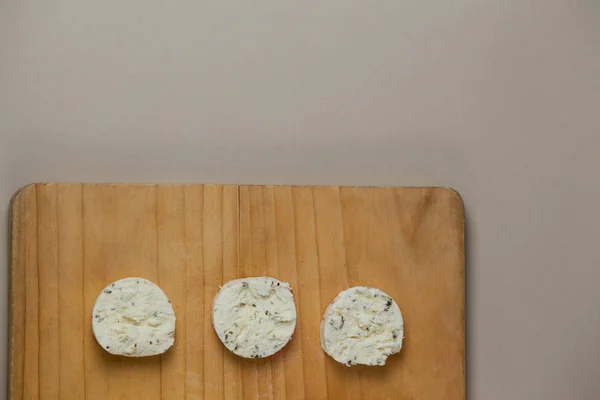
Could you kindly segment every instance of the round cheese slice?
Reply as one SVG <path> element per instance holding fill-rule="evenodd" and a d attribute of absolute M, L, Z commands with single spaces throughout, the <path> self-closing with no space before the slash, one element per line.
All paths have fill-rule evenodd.
<path fill-rule="evenodd" d="M 216 295 L 213 303 L 212 316 L 213 326 L 219 338 L 228 349 L 237 355 L 247 358 L 261 358 L 270 356 L 284 347 L 292 337 L 296 324 L 296 310 L 291 288 L 288 284 L 269 277 L 248 277 L 227 282 Z"/>
<path fill-rule="evenodd" d="M 322 349 L 335 360 L 348 366 L 357 364 L 370 365 L 384 365 L 388 356 L 399 352 L 402 346 L 404 327 L 402 314 L 396 302 L 387 294 L 376 288 L 361 286 L 356 286 L 343 291 L 329 304 L 322 319 L 320 333 Z"/>
<path fill-rule="evenodd" d="M 93 308 L 92 323 L 93 332 L 99 344 L 108 352 L 112 354 L 133 357 L 141 357 L 162 354 L 173 345 L 176 319 L 172 305 L 163 291 L 155 284 L 143 278 L 128 277 L 111 283 L 100 293 Z"/>

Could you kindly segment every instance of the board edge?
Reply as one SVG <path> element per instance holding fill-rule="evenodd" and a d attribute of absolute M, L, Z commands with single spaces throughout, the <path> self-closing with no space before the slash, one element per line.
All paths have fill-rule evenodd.
<path fill-rule="evenodd" d="M 22 202 L 22 198 L 29 196 L 36 191 L 38 183 L 31 183 L 20 188 L 14 193 L 9 202 L 9 219 L 8 223 L 9 227 L 9 275 L 10 277 L 9 282 L 8 337 L 8 379 L 7 392 L 8 398 L 14 398 L 16 391 L 14 379 L 15 371 L 13 367 L 15 353 L 14 344 L 14 340 L 15 318 L 13 305 L 14 301 L 15 277 L 15 269 L 19 266 L 15 265 L 18 255 L 18 247 L 22 237 L 17 233 L 23 219 L 21 213 L 17 208 Z"/>

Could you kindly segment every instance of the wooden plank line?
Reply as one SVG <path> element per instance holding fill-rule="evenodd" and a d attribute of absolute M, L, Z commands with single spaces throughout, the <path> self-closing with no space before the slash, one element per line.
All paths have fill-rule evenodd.
<path fill-rule="evenodd" d="M 207 284 L 208 278 L 206 272 L 207 265 L 205 251 L 205 244 L 203 240 L 202 254 L 203 260 L 203 272 L 204 276 L 203 285 L 203 293 L 202 306 L 203 310 L 206 310 L 206 301 L 205 301 L 207 289 Z M 203 388 L 203 398 L 206 399 L 207 384 L 206 379 L 206 374 L 203 374 L 204 383 Z M 204 219 L 204 209 L 206 202 L 205 190 L 203 190 L 202 197 L 203 195 L 202 206 L 203 208 L 202 213 Z M 202 315 L 204 316 L 203 325 L 204 339 L 206 339 L 206 330 L 205 323 L 206 315 Z M 204 368 L 203 368 L 206 373 L 206 363 L 203 359 Z M 205 227 L 203 223 L 203 235 L 205 238 L 204 231 Z"/>
<path fill-rule="evenodd" d="M 320 288 L 321 298 L 321 314 L 325 310 L 331 300 L 341 291 L 348 288 L 343 236 L 342 219 L 338 188 L 327 188 L 319 187 L 313 189 L 316 233 L 317 237 L 319 278 L 321 282 Z M 328 356 L 323 356 L 327 375 L 327 391 L 329 398 L 359 399 L 360 393 L 356 376 L 356 368 L 348 368 L 337 363 Z"/>
<path fill-rule="evenodd" d="M 347 231 L 348 226 L 345 220 L 346 219 L 345 210 L 346 206 L 343 197 L 343 188 L 338 187 L 338 197 L 340 205 L 340 211 L 341 215 L 342 227 L 344 258 L 344 269 L 346 277 L 347 282 L 347 287 L 351 287 L 355 285 L 355 278 L 351 277 L 348 265 L 349 263 L 348 246 L 347 246 L 349 239 Z M 362 370 L 358 370 L 357 372 L 352 371 L 348 371 L 348 375 L 353 374 L 353 377 L 357 380 L 358 391 L 362 396 L 363 390 L 363 385 Z"/>
<path fill-rule="evenodd" d="M 316 265 L 318 287 L 317 294 L 319 298 L 318 304 L 321 312 L 323 312 L 321 302 L 322 304 L 322 296 L 321 292 L 322 288 L 319 253 L 319 248 L 318 244 L 319 242 L 317 226 L 316 212 L 316 208 L 314 194 L 314 186 L 309 187 L 311 197 L 312 207 L 313 226 L 314 234 L 314 241 L 316 260 Z M 328 374 L 326 365 L 324 365 L 323 370 L 325 374 L 325 393 L 328 393 L 329 390 L 328 385 Z"/>
<path fill-rule="evenodd" d="M 266 275 L 275 277 L 281 280 L 283 279 L 280 272 L 279 264 L 277 258 L 277 247 L 278 241 L 275 220 L 275 201 L 272 187 L 268 186 L 262 187 L 264 208 L 263 217 L 263 221 L 265 236 L 265 257 L 267 268 Z M 287 350 L 290 351 L 288 346 L 270 357 L 270 366 L 272 371 L 273 379 L 272 391 L 274 399 L 286 398 L 286 393 L 285 389 L 286 381 L 285 377 L 286 371 L 283 356 Z"/>
<path fill-rule="evenodd" d="M 236 277 L 240 277 L 242 272 L 241 259 L 241 217 L 242 219 L 241 210 L 241 185 L 237 185 L 237 236 L 237 273 Z M 241 398 L 245 398 L 245 388 L 243 382 L 243 374 L 242 367 L 243 369 L 242 360 L 235 360 L 239 362 L 239 376 L 240 378 L 239 382 L 240 392 Z M 227 348 L 223 350 L 228 351 Z"/>
<path fill-rule="evenodd" d="M 320 398 L 326 396 L 324 379 L 325 375 L 324 355 L 319 342 L 320 308 L 320 293 L 315 291 L 319 286 L 319 274 L 317 262 L 314 233 L 314 222 L 313 217 L 314 211 L 311 191 L 310 187 L 299 187 L 294 190 L 295 200 L 299 201 L 296 205 L 296 228 L 299 233 L 297 244 L 302 256 L 297 264 L 300 269 L 302 280 L 300 284 L 301 295 L 305 298 L 301 322 L 304 334 L 302 340 L 306 343 L 303 347 L 308 377 L 310 384 L 306 396 L 310 398 Z"/>
<path fill-rule="evenodd" d="M 225 221 L 224 215 L 225 211 L 224 202 L 226 201 L 225 197 L 225 193 L 224 186 L 220 184 L 221 194 L 221 214 L 220 212 L 222 230 L 221 228 L 221 262 L 223 265 L 225 258 L 225 229 L 226 229 L 224 221 Z M 225 396 L 225 389 L 225 359 L 221 366 L 221 379 L 222 387 L 221 391 L 223 399 Z M 221 265 L 220 272 L 221 272 L 220 285 L 224 284 L 223 280 L 224 276 L 224 269 Z M 212 317 L 212 302 L 211 304 L 210 312 Z"/>
<path fill-rule="evenodd" d="M 277 223 L 276 208 L 275 204 L 276 200 L 274 191 L 271 186 L 269 192 L 270 194 L 272 207 L 271 208 L 271 217 L 273 220 L 272 224 L 273 234 L 273 239 L 275 248 L 275 252 L 274 257 L 275 261 L 276 275 L 278 279 L 281 277 L 280 266 L 278 256 L 278 244 Z M 283 388 L 283 398 L 286 399 L 288 395 L 286 388 L 286 367 L 284 361 L 283 354 L 279 351 L 279 365 L 281 369 L 281 373 Z"/>
<path fill-rule="evenodd" d="M 60 254 L 59 223 L 58 214 L 59 203 L 58 198 L 58 191 L 55 186 L 55 206 L 54 213 L 56 224 L 55 234 L 56 238 L 56 267 L 55 271 L 56 287 L 56 292 L 57 316 L 56 314 L 57 324 L 58 346 L 56 347 L 57 365 L 58 363 L 57 374 L 57 394 L 60 394 L 60 385 L 61 377 L 60 358 L 61 353 L 60 350 L 60 343 L 61 333 L 59 317 L 60 313 L 60 302 L 59 298 L 60 288 L 60 273 L 59 275 L 60 268 L 59 266 Z"/>
<path fill-rule="evenodd" d="M 38 244 L 39 308 L 39 325 L 40 335 L 39 363 L 40 374 L 45 378 L 40 380 L 40 395 L 58 398 L 60 366 L 59 347 L 60 349 L 58 295 L 58 274 L 57 243 L 58 237 L 56 193 L 56 185 L 40 185 L 38 200 L 38 215 L 39 223 L 38 230 L 39 240 Z"/>
<path fill-rule="evenodd" d="M 85 234 L 84 236 L 85 228 L 85 217 L 84 206 L 85 208 L 84 195 L 85 185 L 81 183 L 81 225 L 82 229 L 81 233 L 82 259 L 82 272 L 83 276 L 82 289 L 82 306 L 83 310 L 82 317 L 82 343 L 83 349 L 82 353 L 83 375 L 83 392 L 84 400 L 87 400 L 86 382 L 85 378 L 86 374 L 85 351 L 85 283 Z"/>
<path fill-rule="evenodd" d="M 244 276 L 253 276 L 254 256 L 252 249 L 252 223 L 251 218 L 252 214 L 250 194 L 250 186 L 241 186 L 241 195 L 240 206 L 241 210 L 240 233 L 240 273 L 239 277 Z M 258 379 L 257 364 L 251 360 L 242 359 L 242 374 L 241 379 L 243 390 L 243 394 L 245 398 L 259 398 L 259 386 Z"/>
<path fill-rule="evenodd" d="M 219 288 L 223 265 L 222 252 L 222 245 L 223 227 L 222 210 L 223 202 L 221 188 L 208 184 L 204 189 L 204 203 L 205 225 L 204 229 L 205 233 L 203 249 L 204 261 L 205 289 L 203 306 L 206 313 L 210 313 L 212 300 Z M 215 334 L 209 317 L 205 314 L 204 323 L 205 336 L 204 340 L 205 358 L 204 362 L 205 392 L 205 398 L 222 399 L 224 395 L 222 382 L 223 366 L 224 359 L 221 344 L 218 338 Z M 209 361 L 212 365 L 208 369 Z"/>
<path fill-rule="evenodd" d="M 221 201 L 219 203 L 220 209 L 220 213 L 221 237 L 220 239 L 221 243 L 221 264 L 219 268 L 220 276 L 220 283 L 217 287 L 217 291 L 219 289 L 221 284 L 223 284 L 223 265 L 225 253 L 225 232 L 224 215 L 223 217 L 224 209 L 225 193 L 223 185 L 220 185 L 220 197 Z M 220 398 L 224 400 L 225 392 L 225 382 L 224 378 L 225 374 L 225 362 L 222 352 L 221 354 L 221 359 L 222 359 L 220 371 L 221 373 L 221 385 Z M 212 319 L 212 303 L 213 302 L 209 303 L 210 309 L 211 317 Z"/>
<path fill-rule="evenodd" d="M 298 287 L 298 304 L 298 309 L 301 310 L 300 301 L 300 280 L 298 268 L 297 248 L 296 219 L 296 210 L 293 189 L 289 187 L 290 198 L 291 202 L 292 218 L 292 229 L 291 229 L 294 241 L 293 245 L 294 253 L 294 260 L 296 264 L 295 272 L 296 276 L 296 284 Z M 300 347 L 302 358 L 303 372 L 305 371 L 305 367 L 306 363 L 305 358 L 302 351 L 304 346 L 302 344 L 302 339 Z M 307 393 L 306 380 L 303 373 L 303 391 L 305 395 Z M 297 325 L 296 330 L 301 330 L 300 324 L 298 322 Z"/>
<path fill-rule="evenodd" d="M 265 205 L 263 187 L 257 186 L 253 189 L 259 194 L 259 208 L 260 212 L 258 217 L 259 235 L 260 243 L 262 243 L 262 260 L 261 260 L 263 276 L 268 276 L 267 265 L 267 246 L 265 220 Z M 273 358 L 265 360 L 263 366 L 266 373 L 264 377 L 266 381 L 266 391 L 268 399 L 272 400 L 274 395 L 272 363 Z"/>
<path fill-rule="evenodd" d="M 344 272 L 346 281 L 345 284 L 346 287 L 350 287 L 350 282 L 347 261 L 346 246 L 345 227 L 343 211 L 343 204 L 341 198 L 340 187 L 336 187 L 337 194 L 339 206 L 341 226 L 342 232 L 342 242 L 343 252 L 342 252 L 344 263 Z"/>
<path fill-rule="evenodd" d="M 278 264 L 284 268 L 286 278 L 291 284 L 295 291 L 294 298 L 296 303 L 297 315 L 300 316 L 302 307 L 299 295 L 298 277 L 295 242 L 294 216 L 291 199 L 291 191 L 289 187 L 279 187 L 274 189 L 275 203 L 275 224 L 277 232 L 281 233 L 277 245 L 277 256 Z M 305 380 L 304 376 L 302 342 L 302 331 L 300 321 L 297 319 L 296 328 L 292 341 L 288 344 L 284 359 L 284 363 L 288 368 L 285 372 L 288 377 L 286 380 L 286 396 L 297 399 L 301 399 L 305 398 L 304 392 Z"/>
<path fill-rule="evenodd" d="M 225 253 L 227 257 L 223 258 L 223 283 L 239 277 L 238 241 L 239 217 L 239 213 L 238 209 L 239 203 L 239 186 L 229 185 L 224 185 L 224 204 L 223 213 L 224 225 L 228 228 L 223 230 L 224 234 Z M 222 348 L 224 360 L 224 382 L 227 383 L 224 395 L 224 400 L 236 400 L 243 398 L 240 393 L 242 389 L 241 368 L 241 363 L 242 359 L 232 353 L 224 346 L 219 343 Z"/>
<path fill-rule="evenodd" d="M 39 396 L 39 321 L 38 298 L 39 294 L 38 269 L 38 227 L 37 184 L 32 189 L 33 195 L 33 199 L 28 199 L 27 204 L 27 241 L 29 241 L 30 231 L 32 231 L 31 236 L 32 241 L 31 246 L 27 248 L 25 264 L 26 264 L 26 275 L 25 279 L 26 293 L 25 347 L 24 352 L 25 360 L 24 381 L 28 383 L 24 388 L 23 398 L 35 398 Z M 29 227 L 30 223 L 35 227 Z"/>
<path fill-rule="evenodd" d="M 204 396 L 204 350 L 203 345 L 204 341 L 204 286 L 203 235 L 204 226 L 203 219 L 203 189 L 202 185 L 192 186 L 185 186 L 184 192 L 186 203 L 185 223 L 186 235 L 185 284 L 186 295 L 185 314 L 186 319 L 185 330 L 185 352 L 187 356 L 185 360 L 186 397 L 190 399 L 198 399 Z"/>
<path fill-rule="evenodd" d="M 25 266 L 23 266 L 23 273 L 24 277 L 23 288 L 23 314 L 22 322 L 23 336 L 26 336 L 26 329 L 25 331 L 27 316 L 27 310 L 26 306 L 27 300 L 27 291 Z M 27 250 L 25 246 L 26 240 L 22 239 L 26 230 L 20 226 L 14 229 L 19 229 L 19 240 L 22 244 L 22 250 L 20 249 L 20 245 L 18 251 L 23 251 L 20 255 L 25 261 L 26 259 Z M 23 357 L 20 374 L 22 375 L 19 378 L 21 382 L 20 394 L 22 399 L 24 397 L 25 389 L 25 355 Z M 26 226 L 26 218 L 27 214 L 23 211 L 25 208 L 21 196 L 19 196 L 19 210 L 25 217 L 23 223 Z M 15 265 L 12 266 L 13 280 L 12 284 L 13 286 L 13 294 L 15 289 L 17 278 Z M 16 339 L 17 330 L 13 326 L 13 335 L 11 335 L 11 341 L 13 346 Z M 21 354 L 26 355 L 26 341 L 24 337 L 22 344 L 22 348 L 23 350 Z M 11 354 L 11 362 L 14 367 L 16 354 Z M 15 312 L 11 310 L 11 315 L 15 318 Z M 15 323 L 15 319 L 13 319 L 13 323 Z M 14 302 L 11 306 L 14 307 Z"/>
<path fill-rule="evenodd" d="M 80 317 L 84 312 L 82 303 L 75 300 L 79 297 L 83 279 L 81 264 L 81 213 L 80 186 L 64 184 L 56 184 L 56 224 L 57 236 L 56 243 L 57 275 L 58 331 L 57 361 L 58 365 L 58 385 L 57 398 L 63 398 L 67 397 L 79 399 L 83 398 L 83 371 L 81 353 L 83 349 L 82 338 L 82 331 L 84 326 Z"/>
<path fill-rule="evenodd" d="M 241 221 L 241 185 L 237 185 L 237 232 L 238 236 L 237 241 L 237 274 L 239 277 L 240 273 L 240 260 L 241 248 L 240 250 L 241 242 L 240 238 L 241 234 L 241 228 L 240 230 Z"/>
<path fill-rule="evenodd" d="M 201 273 L 202 277 L 202 294 L 200 308 L 202 311 L 202 318 L 201 322 L 202 326 L 202 343 L 203 349 L 202 372 L 202 398 L 205 398 L 207 383 L 204 379 L 206 376 L 206 370 L 204 360 L 206 353 L 204 346 L 206 342 L 206 333 L 204 329 L 204 321 L 206 317 L 205 297 L 207 280 L 206 275 L 205 249 L 206 237 L 205 233 L 206 217 L 204 209 L 206 201 L 205 198 L 206 187 L 202 186 L 199 202 L 200 202 L 200 209 L 199 211 L 202 219 L 202 223 L 200 235 L 202 239 L 202 246 L 200 250 L 202 262 L 202 269 Z"/>
<path fill-rule="evenodd" d="M 15 393 L 15 380 L 19 380 L 16 370 L 16 361 L 13 355 L 17 332 L 17 327 L 18 323 L 13 308 L 17 302 L 16 276 L 15 269 L 13 265 L 18 259 L 19 250 L 17 246 L 21 241 L 16 242 L 12 240 L 10 250 L 10 274 L 9 291 L 10 295 L 9 306 L 10 304 L 9 313 L 9 363 L 8 390 L 9 396 Z M 20 193 L 13 198 L 11 205 L 12 212 L 9 216 L 10 235 L 15 236 L 21 235 L 16 228 L 20 223 Z"/>
<path fill-rule="evenodd" d="M 23 285 L 24 300 L 23 303 L 23 333 L 25 337 L 26 335 L 27 308 L 27 293 L 26 270 L 25 273 L 25 281 Z M 23 352 L 22 350 L 23 358 L 22 368 L 21 375 L 22 384 L 21 393 L 21 398 L 24 398 L 25 394 L 25 372 L 26 356 L 25 358 L 26 350 L 26 337 L 23 341 Z M 25 247 L 26 240 L 21 240 L 23 243 L 23 258 L 26 260 L 27 251 Z M 20 202 L 23 209 L 24 208 L 22 199 Z M 25 235 L 24 231 L 21 235 Z M 13 266 L 13 272 L 15 269 Z M 27 218 L 25 217 L 25 222 Z M 12 314 L 14 315 L 14 311 Z M 27 215 L 25 212 L 26 217 Z"/>
<path fill-rule="evenodd" d="M 185 185 L 182 190 L 182 205 L 183 225 L 182 223 L 183 231 L 183 236 L 184 242 L 186 259 L 189 257 L 187 233 L 187 215 L 186 196 Z M 184 307 L 182 307 L 183 317 L 183 328 L 186 347 L 187 345 L 188 336 L 187 333 L 187 308 L 185 305 L 187 305 L 188 292 L 187 289 L 187 278 L 186 283 L 184 288 Z M 187 364 L 188 352 L 184 350 L 184 376 L 183 389 L 184 399 L 182 400 L 187 400 L 187 385 L 188 373 Z M 185 268 L 186 278 L 187 276 L 187 270 L 188 264 L 186 260 Z"/>
<path fill-rule="evenodd" d="M 37 309 L 37 335 L 38 333 L 37 341 L 38 339 L 37 348 L 37 371 L 38 376 L 37 385 L 37 389 L 38 397 L 41 389 L 41 381 L 39 378 L 40 374 L 41 354 L 40 347 L 41 349 L 41 336 L 39 331 L 41 326 L 40 320 L 41 316 L 40 308 L 41 308 L 40 302 L 41 298 L 40 293 L 40 275 L 39 268 L 40 262 L 39 257 L 40 231 L 39 227 L 40 223 L 39 218 L 40 213 L 39 200 L 40 199 L 39 192 L 39 185 L 35 185 L 36 195 L 36 237 L 37 235 L 36 245 L 38 248 L 36 252 L 36 268 L 37 290 L 37 298 L 38 302 Z"/>
<path fill-rule="evenodd" d="M 160 286 L 160 280 L 159 257 L 159 253 L 160 249 L 159 242 L 159 229 L 158 208 L 159 204 L 158 191 L 158 185 L 154 185 L 154 190 L 155 194 L 154 199 L 155 238 L 156 254 L 156 283 L 159 288 Z M 163 358 L 162 353 L 159 357 L 159 377 L 160 399 L 163 400 Z"/>
<path fill-rule="evenodd" d="M 12 199 L 12 212 L 9 217 L 11 222 L 11 233 L 13 237 L 11 248 L 10 292 L 11 296 L 9 315 L 10 326 L 9 381 L 9 392 L 15 400 L 23 399 L 25 387 L 25 350 L 26 344 L 25 340 L 26 302 L 26 267 L 25 263 L 27 251 L 25 238 L 27 229 L 25 200 L 31 190 L 31 185 L 20 190 Z"/>

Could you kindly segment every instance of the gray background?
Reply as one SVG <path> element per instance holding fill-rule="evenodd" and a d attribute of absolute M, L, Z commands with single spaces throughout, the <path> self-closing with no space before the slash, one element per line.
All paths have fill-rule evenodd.
<path fill-rule="evenodd" d="M 311 1 L 187 0 L 0 0 L 0 193 L 5 227 L 9 198 L 20 186 L 39 181 L 414 185 L 452 186 L 462 194 L 467 208 L 468 352 L 468 386 L 471 399 L 597 399 L 600 392 L 600 211 L 600 0 L 400 0 L 378 1 L 340 0 Z M 0 295 L 0 322 L 5 325 L 8 297 Z M 6 329 L 0 329 L 0 359 L 6 359 Z M 1 263 L 0 287 L 6 291 L 7 263 Z M 3 228 L 0 252 L 6 261 L 7 233 Z M 0 384 L 6 384 L 5 362 L 1 362 Z"/>

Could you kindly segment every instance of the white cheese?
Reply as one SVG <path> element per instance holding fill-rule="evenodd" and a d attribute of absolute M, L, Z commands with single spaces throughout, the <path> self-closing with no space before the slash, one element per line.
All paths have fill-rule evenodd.
<path fill-rule="evenodd" d="M 376 288 L 362 286 L 358 286 L 343 291 L 333 300 L 327 308 L 321 322 L 321 344 L 324 351 L 338 362 L 351 366 L 355 364 L 372 365 L 384 365 L 388 356 L 399 352 L 402 346 L 404 327 L 401 311 L 395 301 L 388 295 Z"/>
<path fill-rule="evenodd" d="M 162 290 L 152 282 L 142 278 L 129 277 L 119 280 L 110 284 L 100 293 L 93 308 L 92 323 L 93 332 L 99 344 L 107 351 L 112 354 L 133 357 L 140 357 L 156 355 L 163 353 L 173 345 L 176 319 L 172 305 Z"/>
<path fill-rule="evenodd" d="M 296 309 L 290 285 L 269 277 L 249 277 L 230 281 L 224 285 L 216 295 L 213 303 L 212 318 L 213 326 L 219 338 L 228 349 L 239 356 L 247 358 L 261 358 L 269 356 L 283 348 L 290 340 L 294 331 L 296 323 Z"/>

